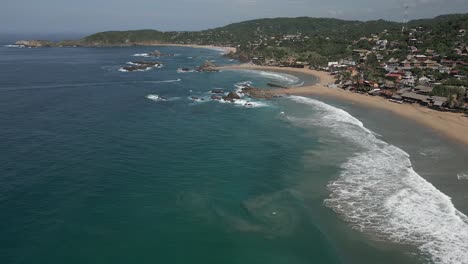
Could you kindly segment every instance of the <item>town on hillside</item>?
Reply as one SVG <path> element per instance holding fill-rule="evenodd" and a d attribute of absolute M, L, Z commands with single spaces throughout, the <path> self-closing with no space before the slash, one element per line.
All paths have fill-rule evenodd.
<path fill-rule="evenodd" d="M 468 112 L 468 47 L 465 41 L 466 29 L 458 29 L 458 40 L 451 43 L 449 56 L 440 54 L 433 49 L 425 48 L 425 38 L 431 33 L 429 28 L 417 27 L 419 28 L 402 29 L 402 40 L 390 40 L 386 38 L 389 34 L 387 30 L 369 37 L 363 37 L 351 43 L 352 54 L 334 61 L 329 61 L 324 65 L 313 65 L 292 56 L 282 60 L 278 60 L 264 56 L 252 57 L 251 62 L 257 65 L 304 68 L 326 71 L 335 76 L 336 80 L 334 84 L 330 84 L 329 87 L 340 88 L 353 92 L 384 97 L 395 103 L 416 103 L 442 111 Z M 277 43 L 288 41 L 298 42 L 305 41 L 307 37 L 300 34 L 283 36 Z"/>

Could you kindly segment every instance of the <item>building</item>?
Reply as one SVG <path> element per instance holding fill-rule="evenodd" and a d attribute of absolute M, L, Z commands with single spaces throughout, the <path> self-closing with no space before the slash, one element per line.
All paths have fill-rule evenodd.
<path fill-rule="evenodd" d="M 402 99 L 407 102 L 414 103 L 418 103 L 422 105 L 427 106 L 430 104 L 429 96 L 419 94 L 412 92 L 406 92 L 401 95 Z"/>
<path fill-rule="evenodd" d="M 419 85 L 414 88 L 414 89 L 417 94 L 425 95 L 429 95 L 433 90 L 433 87 L 421 85 Z"/>

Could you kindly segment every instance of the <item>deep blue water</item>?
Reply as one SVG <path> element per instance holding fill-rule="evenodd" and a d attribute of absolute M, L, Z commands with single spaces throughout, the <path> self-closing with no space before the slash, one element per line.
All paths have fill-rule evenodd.
<path fill-rule="evenodd" d="M 236 63 L 223 58 L 217 50 L 165 47 L 157 48 L 162 52 L 176 55 L 157 58 L 165 67 L 142 72 L 120 72 L 120 68 L 130 61 L 155 59 L 131 56 L 152 51 L 153 47 L 109 48 L 79 48 L 23 49 L 0 47 L 0 263 L 348 263 L 424 263 L 439 256 L 446 257 L 444 243 L 454 243 L 455 253 L 463 256 L 463 237 L 447 241 L 442 227 L 442 236 L 433 235 L 433 240 L 441 241 L 442 246 L 423 250 L 428 241 L 417 241 L 416 236 L 431 236 L 426 229 L 402 234 L 406 243 L 396 244 L 388 232 L 398 232 L 401 223 L 395 218 L 395 227 L 383 220 L 396 212 L 379 211 L 383 205 L 365 207 L 370 200 L 345 196 L 350 190 L 367 197 L 352 180 L 361 175 L 364 183 L 373 183 L 369 172 L 380 168 L 388 174 L 403 175 L 401 182 L 415 181 L 416 188 L 429 186 L 416 173 L 383 169 L 391 162 L 410 162 L 401 150 L 385 143 L 363 128 L 357 119 L 335 107 L 307 98 L 281 98 L 270 101 L 246 98 L 236 104 L 210 100 L 211 89 L 220 88 L 227 92 L 236 90 L 236 84 L 247 80 L 257 87 L 266 87 L 266 83 L 299 84 L 305 80 L 284 74 L 243 71 L 226 71 L 218 73 L 177 73 L 179 67 L 194 67 L 209 59 L 220 65 Z M 415 191 L 414 207 L 418 207 L 419 197 L 430 197 L 436 203 L 452 208 L 452 203 L 431 189 L 426 192 Z M 459 216 L 434 214 L 434 221 L 445 218 L 460 231 L 466 231 L 466 222 Z M 387 184 L 397 209 L 402 183 L 382 181 L 374 184 Z M 368 213 L 383 214 L 374 220 L 369 214 L 352 211 L 355 204 Z M 372 199 L 381 199 L 372 189 L 377 185 L 365 186 Z M 168 101 L 150 100 L 147 95 L 162 96 Z M 366 218 L 381 223 L 376 227 L 367 225 Z M 366 155 L 373 155 L 377 161 L 366 163 Z M 352 169 L 363 164 L 361 174 Z M 245 107 L 246 102 L 251 102 L 253 107 Z M 396 158 L 390 162 L 386 154 Z M 409 211 L 401 208 L 401 215 Z"/>

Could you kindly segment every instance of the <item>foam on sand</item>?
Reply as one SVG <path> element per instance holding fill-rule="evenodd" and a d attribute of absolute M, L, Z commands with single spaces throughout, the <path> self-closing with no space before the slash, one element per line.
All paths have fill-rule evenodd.
<path fill-rule="evenodd" d="M 341 137 L 357 146 L 360 150 L 347 160 L 342 166 L 341 174 L 336 181 L 329 183 L 330 197 L 325 200 L 325 204 L 339 214 L 356 229 L 378 237 L 399 243 L 409 244 L 417 246 L 423 255 L 435 263 L 468 263 L 468 217 L 456 209 L 448 196 L 441 192 L 414 171 L 408 154 L 402 150 L 379 139 L 358 120 L 345 111 L 313 99 L 297 96 L 290 96 L 293 101 L 306 105 L 313 110 L 314 115 L 307 118 L 288 118 L 294 122 L 299 122 L 313 126 L 317 125 L 328 128 L 337 136 Z"/>

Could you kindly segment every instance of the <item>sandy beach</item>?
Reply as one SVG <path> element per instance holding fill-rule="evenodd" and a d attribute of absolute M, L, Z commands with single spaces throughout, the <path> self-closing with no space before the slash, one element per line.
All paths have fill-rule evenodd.
<path fill-rule="evenodd" d="M 242 64 L 242 65 L 219 67 L 220 70 L 225 69 L 238 70 L 245 69 L 279 71 L 291 73 L 295 72 L 299 73 L 312 75 L 318 78 L 319 82 L 316 85 L 272 90 L 271 93 L 278 94 L 312 96 L 316 95 L 335 98 L 347 101 L 357 105 L 359 104 L 365 106 L 388 110 L 398 115 L 412 120 L 432 129 L 449 138 L 468 145 L 468 118 L 459 113 L 442 112 L 423 107 L 417 104 L 399 104 L 391 102 L 381 97 L 359 94 L 336 88 L 329 88 L 327 85 L 334 82 L 334 78 L 326 72 L 317 71 L 308 69 L 290 68 L 261 66 L 249 64 Z"/>
<path fill-rule="evenodd" d="M 211 45 L 206 45 L 186 44 L 175 44 L 161 43 L 147 42 L 139 43 L 139 44 L 149 46 L 162 46 L 181 47 L 198 48 L 202 48 L 218 50 L 222 51 L 226 53 L 232 52 L 236 52 L 236 48 L 232 47 L 215 46 Z"/>

